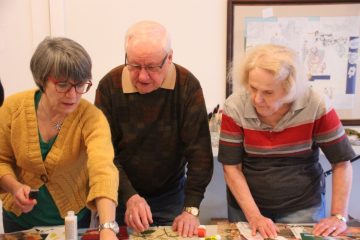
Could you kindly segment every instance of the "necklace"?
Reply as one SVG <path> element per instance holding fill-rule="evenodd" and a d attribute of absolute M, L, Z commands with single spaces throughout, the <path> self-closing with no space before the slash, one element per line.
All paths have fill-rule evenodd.
<path fill-rule="evenodd" d="M 50 115 L 47 110 L 44 104 L 44 102 L 43 100 L 42 102 L 40 98 L 40 104 L 42 105 L 42 108 L 44 112 L 47 117 L 47 119 L 50 123 L 51 127 L 55 129 L 58 133 L 60 131 L 63 124 L 63 120 L 59 120 L 53 121 L 49 118 Z"/>
<path fill-rule="evenodd" d="M 53 123 L 53 127 L 59 132 L 62 126 L 63 122 L 61 121 L 56 121 Z"/>

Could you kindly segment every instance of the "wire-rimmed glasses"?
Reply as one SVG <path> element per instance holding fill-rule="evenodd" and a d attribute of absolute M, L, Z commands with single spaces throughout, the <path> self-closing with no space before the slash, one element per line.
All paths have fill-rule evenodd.
<path fill-rule="evenodd" d="M 155 73 L 160 72 L 165 63 L 168 56 L 168 52 L 163 59 L 160 65 L 146 65 L 132 64 L 128 63 L 127 58 L 127 54 L 125 54 L 125 66 L 127 66 L 128 70 L 134 72 L 140 72 L 142 68 L 147 72 L 150 73 Z"/>

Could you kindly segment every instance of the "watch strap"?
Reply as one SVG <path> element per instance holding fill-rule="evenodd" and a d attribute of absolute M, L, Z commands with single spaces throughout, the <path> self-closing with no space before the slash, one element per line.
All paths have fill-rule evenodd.
<path fill-rule="evenodd" d="M 347 219 L 342 215 L 338 213 L 334 214 L 331 215 L 334 216 L 341 221 L 346 223 L 347 221 Z"/>
<path fill-rule="evenodd" d="M 184 207 L 183 211 L 184 211 L 196 217 L 200 216 L 199 215 L 199 208 L 195 207 Z"/>
<path fill-rule="evenodd" d="M 111 222 L 106 222 L 102 224 L 99 225 L 98 230 L 99 231 L 103 230 L 104 229 L 108 229 L 112 230 L 115 234 L 118 234 L 119 232 L 119 227 L 116 221 L 109 221 Z"/>

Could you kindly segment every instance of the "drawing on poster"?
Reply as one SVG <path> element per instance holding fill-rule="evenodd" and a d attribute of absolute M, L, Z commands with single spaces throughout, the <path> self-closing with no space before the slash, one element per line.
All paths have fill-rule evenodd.
<path fill-rule="evenodd" d="M 352 108 L 355 96 L 357 78 L 357 65 L 359 61 L 359 55 L 358 51 L 360 44 L 360 16 L 348 16 L 346 17 L 272 17 L 268 18 L 248 17 L 245 18 L 245 44 L 246 50 L 258 44 L 271 43 L 285 45 L 296 50 L 299 54 L 303 63 L 307 77 L 315 87 L 319 88 L 332 99 L 334 107 L 338 109 L 343 109 Z"/>

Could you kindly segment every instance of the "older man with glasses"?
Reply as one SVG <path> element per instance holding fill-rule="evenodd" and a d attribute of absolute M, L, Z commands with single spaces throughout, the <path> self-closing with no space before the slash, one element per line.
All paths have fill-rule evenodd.
<path fill-rule="evenodd" d="M 173 52 L 169 35 L 166 29 L 158 23 L 150 21 L 143 21 L 135 24 L 128 30 L 125 40 L 125 64 L 117 67 L 112 70 L 101 80 L 96 93 L 96 104 L 106 115 L 110 124 L 115 152 L 115 161 L 121 176 L 119 194 L 119 205 L 117 209 L 117 221 L 125 223 L 136 231 L 142 232 L 152 225 L 172 225 L 174 230 L 183 236 L 191 236 L 197 233 L 199 206 L 204 196 L 204 192 L 211 178 L 213 170 L 213 160 L 204 98 L 200 84 L 193 74 L 183 67 L 172 62 Z"/>

